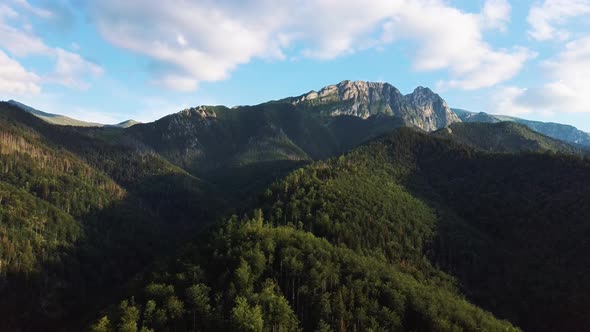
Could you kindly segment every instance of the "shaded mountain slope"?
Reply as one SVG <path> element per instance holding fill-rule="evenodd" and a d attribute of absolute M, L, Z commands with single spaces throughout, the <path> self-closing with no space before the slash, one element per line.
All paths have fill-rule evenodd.
<path fill-rule="evenodd" d="M 186 110 L 163 118 L 153 123 L 136 125 L 125 131 L 125 138 L 139 142 L 192 174 L 209 181 L 229 192 L 251 192 L 262 189 L 276 179 L 291 170 L 313 160 L 327 158 L 345 151 L 371 138 L 401 125 L 399 118 L 384 116 L 373 116 L 367 119 L 351 116 L 326 117 L 298 110 L 293 105 L 287 104 L 268 103 L 256 106 L 233 108 L 204 106 Z"/>
<path fill-rule="evenodd" d="M 491 152 L 509 152 L 511 153 L 531 151 L 541 152 L 548 151 L 575 154 L 580 154 L 587 153 L 585 150 L 541 134 L 524 125 L 512 122 L 483 123 L 477 122 L 471 123 L 457 123 L 433 133 L 434 136 L 451 139 L 465 145 Z"/>
<path fill-rule="evenodd" d="M 521 328 L 534 331 L 590 329 L 587 268 L 590 263 L 581 253 L 587 252 L 589 180 L 588 160 L 575 154 L 579 150 L 513 123 L 451 123 L 448 128 L 425 134 L 449 122 L 456 122 L 443 100 L 424 87 L 405 97 L 389 85 L 345 81 L 323 94 L 231 109 L 217 105 L 192 108 L 148 124 L 138 124 L 129 128 L 54 126 L 8 103 L 0 103 L 0 268 L 1 308 L 8 318 L 0 322 L 0 330 L 31 329 L 80 330 L 81 324 L 107 314 L 112 328 L 145 326 L 159 329 L 239 329 L 250 326 L 279 330 L 369 330 L 513 330 L 512 326 L 475 307 L 474 303 Z M 231 217 L 193 241 L 198 232 L 218 218 L 234 211 L 244 218 Z M 95 313 L 128 295 L 137 295 L 100 316 Z"/>
<path fill-rule="evenodd" d="M 251 207 L 246 218 L 233 217 L 212 233 L 205 234 L 176 262 L 139 279 L 134 302 L 123 302 L 97 322 L 161 329 L 197 326 L 201 328 L 236 329 L 245 324 L 259 324 L 260 328 L 292 330 L 299 326 L 306 330 L 329 329 L 466 330 L 511 330 L 509 326 L 461 300 L 460 290 L 471 301 L 527 330 L 536 331 L 574 331 L 588 327 L 588 274 L 587 243 L 584 239 L 590 226 L 590 210 L 581 204 L 590 197 L 590 161 L 581 157 L 563 154 L 521 153 L 486 153 L 452 141 L 401 128 L 339 157 L 313 163 L 272 184 Z M 174 306 L 192 308 L 174 317 Z M 191 312 L 208 318 L 193 322 Z M 255 320 L 245 322 L 242 310 Z M 129 312 L 138 312 L 134 319 L 125 318 Z M 160 312 L 160 319 L 150 318 L 153 312 Z M 191 296 L 198 292 L 198 305 Z M 559 308 L 554 307 L 555 300 L 564 305 Z"/>
<path fill-rule="evenodd" d="M 399 265 L 393 265 L 378 257 L 367 256 L 317 237 L 294 226 L 272 226 L 255 211 L 254 217 L 247 219 L 232 218 L 222 227 L 189 249 L 173 263 L 164 265 L 145 280 L 130 300 L 125 300 L 102 315 L 93 325 L 94 330 L 109 329 L 116 326 L 161 330 L 173 329 L 181 330 L 256 331 L 274 330 L 281 331 L 331 331 L 337 330 L 414 331 L 518 331 L 510 323 L 495 319 L 488 313 L 466 302 L 447 281 L 427 278 L 416 279 L 417 271 L 409 273 Z"/>
<path fill-rule="evenodd" d="M 535 131 L 556 139 L 573 144 L 577 144 L 585 146 L 590 146 L 590 134 L 583 131 L 579 130 L 574 126 L 556 123 L 527 120 L 515 117 L 506 116 L 502 115 L 490 114 L 484 112 L 476 113 L 459 109 L 453 109 L 453 110 L 463 122 L 494 122 L 507 121 L 519 123 L 524 125 Z"/>
<path fill-rule="evenodd" d="M 212 222 L 225 206 L 222 198 L 206 184 L 152 152 L 128 142 L 123 144 L 120 138 L 122 129 L 65 127 L 52 125 L 7 103 L 0 103 L 0 286 L 2 294 L 0 306 L 7 316 L 0 324 L 0 330 L 37 329 L 41 326 L 48 329 L 62 329 L 69 324 L 76 324 L 76 319 L 66 323 L 64 318 L 88 312 L 88 307 L 97 303 L 86 303 L 84 298 L 96 296 L 97 302 L 104 301 L 121 289 L 126 281 L 156 257 L 168 254 L 190 236 L 190 230 L 196 230 Z"/>
<path fill-rule="evenodd" d="M 384 258 L 420 275 L 435 276 L 438 272 L 429 264 L 435 264 L 457 278 L 469 298 L 500 317 L 508 319 L 526 330 L 539 331 L 576 331 L 590 326 L 587 317 L 590 300 L 587 287 L 588 260 L 583 253 L 589 249 L 585 237 L 590 226 L 590 211 L 584 202 L 590 197 L 590 162 L 585 158 L 556 154 L 494 154 L 478 152 L 452 142 L 401 129 L 397 132 L 367 144 L 342 157 L 326 162 L 319 162 L 293 173 L 270 188 L 258 203 L 263 209 L 265 218 L 272 225 L 292 224 L 360 253 Z M 555 300 L 564 305 L 559 308 L 554 307 Z"/>

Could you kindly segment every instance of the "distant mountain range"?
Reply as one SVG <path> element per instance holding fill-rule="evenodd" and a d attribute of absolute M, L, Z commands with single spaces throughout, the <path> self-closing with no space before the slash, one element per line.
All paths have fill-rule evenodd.
<path fill-rule="evenodd" d="M 8 103 L 18 107 L 50 123 L 58 125 L 68 126 L 91 127 L 101 127 L 108 126 L 126 128 L 134 125 L 140 123 L 134 120 L 129 120 L 116 124 L 111 125 L 88 122 L 83 121 L 75 119 L 62 115 L 55 114 L 43 112 L 26 105 L 14 100 L 9 100 Z"/>
<path fill-rule="evenodd" d="M 490 114 L 483 112 L 476 113 L 460 109 L 452 109 L 454 113 L 456 113 L 463 122 L 479 122 L 492 123 L 506 121 L 520 123 L 538 132 L 553 138 L 561 140 L 565 142 L 587 146 L 590 146 L 590 133 L 582 131 L 573 126 L 550 122 L 544 122 L 521 119 L 521 118 L 500 115 Z"/>
<path fill-rule="evenodd" d="M 586 146 L 590 146 L 590 134 L 580 130 L 570 125 L 548 122 L 533 121 L 519 118 L 482 112 L 478 113 L 456 108 L 450 108 L 443 99 L 428 88 L 418 86 L 411 94 L 402 95 L 400 91 L 388 83 L 357 81 L 343 81 L 337 84 L 327 86 L 317 91 L 312 91 L 296 97 L 290 97 L 254 106 L 242 106 L 233 109 L 264 108 L 270 108 L 274 105 L 290 104 L 297 110 L 328 116 L 344 115 L 366 119 L 377 116 L 389 116 L 397 118 L 401 125 L 418 128 L 428 132 L 437 130 L 457 122 L 475 122 L 492 123 L 508 121 L 522 124 L 533 130 L 550 137 L 569 143 Z M 43 112 L 13 100 L 8 102 L 52 124 L 88 127 L 98 127 L 107 126 L 127 128 L 139 123 L 133 120 L 129 120 L 113 125 L 85 122 L 60 115 Z M 224 107 L 202 106 L 194 109 L 211 109 L 219 111 Z"/>
<path fill-rule="evenodd" d="M 475 148 L 491 152 L 506 152 L 513 153 L 529 151 L 546 151 L 559 152 L 573 154 L 584 154 L 588 155 L 590 151 L 587 147 L 580 145 L 573 145 L 569 143 L 549 137 L 531 129 L 529 126 L 515 122 L 506 121 L 490 123 L 488 122 L 459 123 L 455 123 L 448 126 L 433 133 L 433 136 L 450 139 L 462 144 Z"/>
<path fill-rule="evenodd" d="M 270 179 L 304 163 L 341 154 L 360 144 L 396 128 L 404 126 L 450 138 L 476 148 L 492 151 L 512 152 L 519 151 L 555 151 L 586 154 L 582 140 L 576 140 L 577 148 L 551 137 L 573 138 L 562 134 L 562 130 L 577 130 L 571 126 L 547 124 L 552 129 L 543 135 L 530 129 L 532 125 L 541 130 L 545 128 L 542 123 L 526 121 L 525 126 L 491 125 L 508 118 L 450 108 L 440 96 L 427 88 L 418 87 L 411 94 L 403 95 L 391 84 L 359 81 L 344 81 L 302 95 L 250 106 L 227 107 L 223 106 L 200 106 L 183 110 L 150 123 L 140 124 L 130 120 L 114 126 L 88 123 L 53 114 L 44 113 L 14 101 L 8 102 L 50 123 L 92 128 L 129 128 L 104 138 L 154 152 L 198 177 L 207 179 L 229 191 L 235 193 L 262 188 L 268 184 L 264 179 Z M 490 125 L 461 126 L 461 122 L 484 122 Z M 240 179 L 248 179 L 246 184 Z M 250 178 L 258 179 L 251 183 Z"/>

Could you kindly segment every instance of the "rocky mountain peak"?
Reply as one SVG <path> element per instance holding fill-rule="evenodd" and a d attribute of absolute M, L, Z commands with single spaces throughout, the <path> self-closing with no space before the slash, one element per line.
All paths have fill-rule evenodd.
<path fill-rule="evenodd" d="M 164 124 L 166 128 L 164 136 L 167 140 L 178 138 L 184 139 L 186 144 L 195 144 L 196 142 L 197 133 L 204 128 L 211 126 L 212 123 L 216 121 L 216 113 L 205 106 L 199 106 L 197 107 L 187 108 L 175 114 L 170 115 L 154 122 Z"/>
<path fill-rule="evenodd" d="M 412 93 L 405 96 L 408 100 L 416 104 L 424 104 L 433 103 L 438 101 L 442 101 L 446 106 L 446 103 L 438 94 L 434 93 L 431 89 L 426 87 L 418 86 Z"/>
<path fill-rule="evenodd" d="M 421 86 L 417 86 L 414 90 L 413 93 L 421 93 L 432 94 L 434 93 L 430 88 Z"/>
<path fill-rule="evenodd" d="M 184 117 L 188 117 L 197 116 L 201 118 L 214 118 L 216 117 L 216 113 L 212 110 L 211 110 L 204 106 L 197 106 L 199 107 L 195 107 L 187 108 L 177 113 L 179 115 Z"/>
<path fill-rule="evenodd" d="M 289 99 L 293 105 L 304 108 L 318 111 L 322 114 L 334 116 L 341 115 L 348 115 L 360 117 L 365 119 L 371 116 L 380 115 L 399 116 L 408 125 L 417 127 L 427 131 L 433 131 L 444 127 L 452 123 L 461 121 L 451 110 L 445 101 L 430 89 L 426 87 L 419 86 L 412 93 L 405 96 L 396 88 L 389 83 L 345 80 L 337 84 L 327 86 L 317 91 L 312 91 L 301 96 Z"/>

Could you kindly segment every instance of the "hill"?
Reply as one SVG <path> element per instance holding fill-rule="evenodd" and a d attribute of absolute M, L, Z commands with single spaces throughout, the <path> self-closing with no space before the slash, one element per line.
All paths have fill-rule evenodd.
<path fill-rule="evenodd" d="M 110 126 L 123 128 L 127 128 L 133 126 L 137 124 L 138 124 L 142 123 L 131 119 L 129 120 L 127 120 L 114 125 L 110 125 Z"/>
<path fill-rule="evenodd" d="M 429 257 L 430 263 L 455 277 L 470 300 L 502 318 L 507 319 L 526 330 L 537 331 L 568 330 L 573 331 L 590 329 L 586 310 L 590 297 L 575 295 L 586 292 L 579 277 L 587 272 L 584 235 L 590 224 L 590 211 L 583 201 L 589 197 L 590 165 L 588 159 L 560 154 L 504 154 L 477 152 L 457 144 L 404 129 L 369 143 L 344 156 L 327 163 L 319 163 L 291 175 L 266 192 L 261 204 L 266 217 L 276 224 L 300 220 L 306 230 L 358 251 L 386 257 L 391 260 L 420 266 L 420 252 Z M 387 192 L 397 191 L 397 199 Z M 563 305 L 555 309 L 554 300 Z M 435 216 L 427 214 L 429 207 Z M 418 270 L 429 271 L 423 265 Z"/>
<path fill-rule="evenodd" d="M 138 279 L 133 303 L 127 301 L 109 311 L 96 323 L 129 324 L 139 327 L 181 329 L 196 325 L 201 328 L 235 329 L 242 324 L 260 324 L 260 328 L 292 330 L 298 326 L 306 330 L 325 329 L 467 330 L 509 330 L 514 328 L 461 300 L 463 292 L 470 301 L 526 330 L 537 331 L 575 331 L 589 328 L 587 286 L 586 234 L 590 212 L 581 202 L 590 197 L 590 162 L 582 157 L 560 154 L 528 153 L 511 154 L 483 152 L 446 139 L 401 128 L 396 131 L 369 142 L 340 157 L 313 163 L 272 184 L 247 211 L 244 218 L 232 217 L 215 230 L 205 234 L 176 261 Z M 188 309 L 175 315 L 174 306 Z M 206 319 L 193 322 L 193 313 Z M 150 318 L 159 310 L 161 319 Z M 558 309 L 553 305 L 554 300 L 562 304 Z M 564 175 L 557 181 L 555 173 Z"/>
<path fill-rule="evenodd" d="M 516 122 L 524 125 L 535 131 L 550 137 L 556 139 L 572 144 L 576 144 L 584 146 L 590 146 L 590 134 L 583 131 L 579 130 L 573 126 L 556 123 L 527 120 L 515 117 L 506 116 L 502 115 L 490 114 L 484 112 L 476 113 L 459 109 L 453 109 L 453 110 L 463 122 L 478 122 L 493 123 L 503 121 Z"/>
<path fill-rule="evenodd" d="M 524 125 L 513 122 L 506 122 L 486 123 L 474 122 L 472 123 L 456 123 L 433 133 L 434 136 L 447 138 L 468 146 L 491 152 L 507 152 L 511 153 L 524 152 L 542 152 L 546 151 L 557 152 L 572 154 L 583 154 L 588 152 L 586 150 L 576 147 L 559 140 L 553 139 L 537 132 Z"/>
<path fill-rule="evenodd" d="M 49 123 L 57 125 L 67 126 L 90 127 L 97 127 L 108 126 L 126 128 L 139 123 L 139 122 L 133 120 L 129 120 L 122 122 L 118 124 L 110 125 L 106 125 L 98 123 L 91 122 L 87 122 L 75 119 L 62 115 L 55 114 L 43 112 L 14 100 L 10 100 L 6 102 L 36 116 L 37 117 Z"/>
<path fill-rule="evenodd" d="M 7 316 L 0 323 L 0 330 L 17 330 L 26 326 L 32 330 L 42 327 L 50 329 L 63 329 L 65 316 L 87 312 L 95 303 L 84 304 L 86 296 L 96 296 L 102 301 L 119 292 L 125 282 L 157 256 L 165 255 L 176 249 L 171 238 L 180 243 L 189 236 L 182 232 L 197 230 L 210 223 L 225 204 L 210 186 L 150 151 L 118 140 L 122 129 L 69 127 L 51 125 L 11 104 L 0 102 L 0 290 L 2 294 L 0 306 Z"/>

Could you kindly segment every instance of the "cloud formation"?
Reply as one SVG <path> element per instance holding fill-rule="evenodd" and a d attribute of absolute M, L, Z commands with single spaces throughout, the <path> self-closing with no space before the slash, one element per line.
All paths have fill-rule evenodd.
<path fill-rule="evenodd" d="M 50 11 L 46 9 L 38 7 L 33 6 L 26 0 L 9 0 L 9 1 L 23 9 L 27 12 L 32 14 L 41 18 L 47 19 L 55 17 L 54 16 L 54 14 Z"/>
<path fill-rule="evenodd" d="M 103 68 L 82 58 L 79 54 L 73 53 L 60 48 L 55 48 L 52 53 L 54 53 L 56 60 L 54 71 L 48 76 L 48 80 L 74 89 L 85 90 L 90 88 L 90 83 L 83 79 L 88 76 L 95 77 L 102 75 L 104 71 Z"/>
<path fill-rule="evenodd" d="M 42 83 L 53 83 L 80 90 L 84 90 L 90 88 L 89 78 L 100 76 L 104 70 L 98 65 L 85 59 L 78 54 L 56 47 L 50 47 L 40 38 L 34 34 L 32 30 L 24 28 L 20 29 L 11 24 L 13 20 L 22 24 L 21 13 L 3 3 L 0 7 L 0 53 L 2 63 L 0 73 L 0 93 L 16 93 L 21 94 L 35 92 L 40 92 Z M 25 69 L 16 59 L 28 56 L 40 56 L 54 63 L 54 68 L 50 73 L 37 74 Z M 54 17 L 50 11 L 33 6 L 25 0 L 10 0 L 17 6 L 27 12 L 45 19 Z"/>
<path fill-rule="evenodd" d="M 559 40 L 564 40 L 568 39 L 570 34 L 568 30 L 563 26 L 572 18 L 590 14 L 590 0 L 546 0 L 541 3 L 532 6 L 527 19 L 531 27 L 528 34 L 535 40 L 543 41 L 556 39 Z"/>
<path fill-rule="evenodd" d="M 494 112 L 501 113 L 522 114 L 535 112 L 552 113 L 566 112 L 575 113 L 590 112 L 590 105 L 587 100 L 587 96 L 590 95 L 590 35 L 567 43 L 563 51 L 553 58 L 542 63 L 541 67 L 545 74 L 549 78 L 548 82 L 538 87 L 523 89 L 513 87 L 504 89 L 498 94 Z"/>
<path fill-rule="evenodd" d="M 104 39 L 115 46 L 149 57 L 152 61 L 153 81 L 169 88 L 186 91 L 195 89 L 200 81 L 217 81 L 226 79 L 235 68 L 256 58 L 281 60 L 291 57 L 304 57 L 325 60 L 402 40 L 414 44 L 413 60 L 416 71 L 448 70 L 451 80 L 441 82 L 441 87 L 475 89 L 494 85 L 513 77 L 534 54 L 522 47 L 496 50 L 484 40 L 483 33 L 487 30 L 504 30 L 510 19 L 511 8 L 507 0 L 487 0 L 480 13 L 467 13 L 453 7 L 443 0 L 368 0 L 363 2 L 348 0 L 305 0 L 294 2 L 263 0 L 242 1 L 224 0 L 206 0 L 195 2 L 179 2 L 172 6 L 165 2 L 154 0 L 106 0 L 96 1 L 88 0 L 89 14 Z"/>
<path fill-rule="evenodd" d="M 529 12 L 528 21 L 530 28 L 528 32 L 533 39 L 539 41 L 551 41 L 561 47 L 561 51 L 545 60 L 539 63 L 539 70 L 544 78 L 539 84 L 531 87 L 524 88 L 513 86 L 501 88 L 495 94 L 492 99 L 491 112 L 516 115 L 529 114 L 590 113 L 590 106 L 586 99 L 590 92 L 590 35 L 582 34 L 572 35 L 572 23 L 574 19 L 590 15 L 590 0 L 546 0 L 532 6 Z"/>
<path fill-rule="evenodd" d="M 12 59 L 2 51 L 0 49 L 0 93 L 17 94 L 37 94 L 41 90 L 39 85 L 40 79 L 37 75 L 24 69 L 18 62 Z"/>
<path fill-rule="evenodd" d="M 512 9 L 510 3 L 506 0 L 489 0 L 485 2 L 480 15 L 480 19 L 482 27 L 490 29 L 498 29 L 502 31 L 506 31 L 506 27 L 510 20 L 510 15 Z"/>

